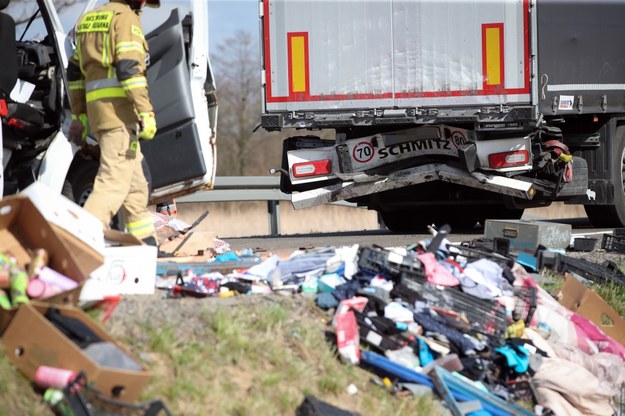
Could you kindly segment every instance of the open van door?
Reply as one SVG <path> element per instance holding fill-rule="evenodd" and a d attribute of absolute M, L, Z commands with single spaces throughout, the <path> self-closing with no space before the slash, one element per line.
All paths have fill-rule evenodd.
<path fill-rule="evenodd" d="M 148 165 L 152 188 L 151 203 L 157 202 L 198 190 L 212 188 L 216 169 L 215 162 L 216 104 L 210 95 L 214 93 L 213 79 L 208 58 L 208 36 L 206 2 L 202 0 L 189 0 L 189 13 L 181 17 L 181 9 L 171 9 L 168 19 L 146 35 L 150 54 L 148 77 L 150 96 L 156 116 L 158 131 L 154 140 L 142 143 L 142 149 Z M 142 19 L 145 20 L 153 10 L 147 8 Z M 168 2 L 162 2 L 164 8 Z"/>

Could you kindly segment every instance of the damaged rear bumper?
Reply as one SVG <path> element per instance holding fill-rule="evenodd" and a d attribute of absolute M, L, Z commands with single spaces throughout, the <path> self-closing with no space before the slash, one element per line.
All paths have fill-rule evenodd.
<path fill-rule="evenodd" d="M 368 182 L 358 182 L 350 181 L 322 188 L 292 194 L 292 203 L 295 209 L 307 208 L 318 205 L 326 204 L 413 185 L 436 181 L 442 181 L 480 189 L 523 199 L 531 200 L 537 192 L 532 183 L 516 179 L 477 172 L 470 173 L 462 169 L 439 163 L 432 163 L 425 165 L 396 171 L 381 179 Z"/>

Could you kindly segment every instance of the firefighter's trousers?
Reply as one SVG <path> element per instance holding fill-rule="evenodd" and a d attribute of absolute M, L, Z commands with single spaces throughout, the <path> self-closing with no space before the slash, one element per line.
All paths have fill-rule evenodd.
<path fill-rule="evenodd" d="M 98 132 L 94 135 L 99 144 L 101 152 L 99 168 L 94 183 L 94 187 L 84 206 L 86 210 L 94 215 L 103 222 L 105 229 L 109 227 L 112 217 L 123 207 L 127 231 L 140 239 L 156 236 L 152 218 L 147 208 L 149 188 L 141 164 L 143 157 L 136 135 L 137 125 L 127 126 Z"/>

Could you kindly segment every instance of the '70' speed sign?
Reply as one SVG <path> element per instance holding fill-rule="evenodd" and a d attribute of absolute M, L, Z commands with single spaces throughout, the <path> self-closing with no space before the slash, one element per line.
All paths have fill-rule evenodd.
<path fill-rule="evenodd" d="M 361 163 L 365 163 L 371 160 L 374 156 L 375 152 L 374 148 L 371 143 L 367 142 L 360 142 L 354 147 L 352 155 L 354 160 Z"/>

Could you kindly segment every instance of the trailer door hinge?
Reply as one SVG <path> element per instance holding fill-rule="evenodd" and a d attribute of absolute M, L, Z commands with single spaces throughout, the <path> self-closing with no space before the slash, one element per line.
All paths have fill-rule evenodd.
<path fill-rule="evenodd" d="M 601 107 L 604 112 L 608 111 L 607 110 L 607 105 L 608 107 L 607 100 L 607 95 L 602 95 L 601 102 Z"/>

